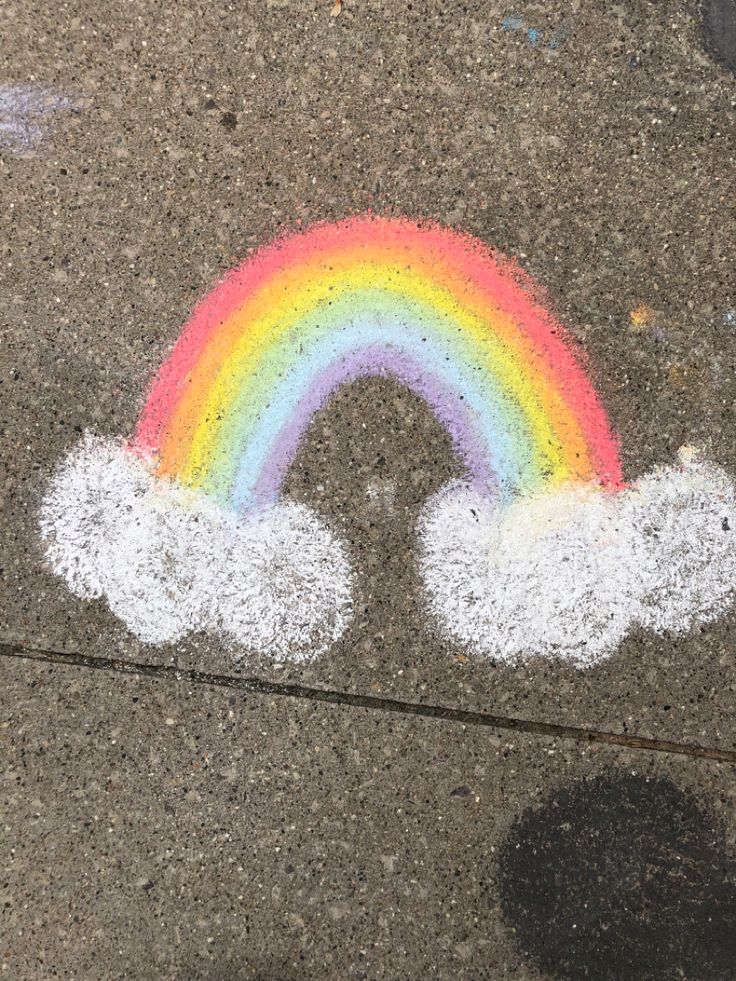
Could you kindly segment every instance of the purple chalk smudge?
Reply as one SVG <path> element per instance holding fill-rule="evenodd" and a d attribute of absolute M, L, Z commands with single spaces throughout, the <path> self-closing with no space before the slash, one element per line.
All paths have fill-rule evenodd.
<path fill-rule="evenodd" d="M 278 496 L 284 476 L 296 453 L 300 442 L 315 412 L 322 407 L 342 384 L 361 377 L 378 376 L 394 377 L 425 400 L 451 436 L 455 448 L 469 472 L 472 484 L 486 489 L 497 483 L 486 459 L 486 452 L 472 419 L 472 411 L 436 377 L 428 376 L 426 369 L 414 359 L 390 346 L 370 345 L 353 353 L 332 365 L 320 375 L 287 424 L 283 427 L 268 461 L 257 478 L 253 498 L 258 507 L 272 503 Z"/>
<path fill-rule="evenodd" d="M 43 139 L 49 118 L 59 111 L 83 108 L 84 102 L 78 98 L 62 94 L 51 87 L 25 83 L 0 85 L 0 148 L 16 155 L 25 155 L 35 150 Z"/>

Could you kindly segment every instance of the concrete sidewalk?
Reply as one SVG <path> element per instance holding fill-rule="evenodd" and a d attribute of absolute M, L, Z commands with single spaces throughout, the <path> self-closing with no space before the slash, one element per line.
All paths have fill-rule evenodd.
<path fill-rule="evenodd" d="M 2 970 L 12 978 L 420 978 L 671 977 L 726 978 L 734 957 L 733 918 L 736 908 L 732 770 L 727 766 L 662 754 L 602 748 L 292 700 L 234 694 L 216 689 L 2 659 L 3 918 Z"/>
<path fill-rule="evenodd" d="M 423 399 L 391 376 L 350 380 L 314 416 L 284 481 L 282 502 L 299 504 L 340 538 L 354 570 L 351 622 L 321 656 L 282 660 L 226 642 L 205 627 L 171 643 L 148 644 L 99 596 L 81 600 L 52 569 L 39 518 L 55 474 L 88 434 L 125 449 L 154 378 L 196 305 L 230 269 L 281 234 L 360 215 L 433 220 L 511 258 L 538 286 L 534 296 L 575 342 L 620 449 L 626 495 L 654 474 L 683 474 L 691 513 L 720 494 L 719 543 L 736 527 L 726 506 L 736 474 L 736 287 L 733 274 L 736 79 L 707 49 L 696 0 L 605 5 L 576 2 L 443 4 L 316 3 L 76 2 L 58 9 L 23 0 L 0 12 L 6 41 L 0 56 L 0 158 L 3 325 L 1 403 L 0 814 L 6 869 L 0 880 L 0 969 L 7 978 L 515 978 L 731 978 L 733 959 L 736 714 L 733 588 L 726 586 L 712 616 L 706 599 L 678 632 L 648 628 L 642 610 L 596 665 L 585 666 L 552 650 L 516 660 L 465 647 L 438 625 L 418 560 L 426 502 L 465 470 L 449 433 Z M 690 553 L 671 552 L 682 592 L 711 579 L 703 523 L 680 521 L 677 500 L 661 541 L 683 540 Z M 599 591 L 618 617 L 615 574 Z M 447 710 L 447 721 L 413 715 L 415 704 Z M 529 605 L 547 601 L 544 585 L 529 588 Z"/>

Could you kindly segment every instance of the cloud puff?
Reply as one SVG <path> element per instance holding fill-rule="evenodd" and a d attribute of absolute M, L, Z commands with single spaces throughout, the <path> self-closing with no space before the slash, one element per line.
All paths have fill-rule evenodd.
<path fill-rule="evenodd" d="M 471 650 L 510 664 L 536 656 L 564 659 L 585 667 L 611 654 L 629 631 L 639 625 L 657 631 L 685 632 L 695 623 L 715 619 L 733 601 L 736 583 L 736 497 L 733 484 L 721 469 L 684 453 L 681 467 L 656 469 L 624 491 L 610 492 L 582 484 L 572 484 L 503 506 L 458 483 L 446 487 L 427 503 L 420 522 L 420 565 L 431 608 L 445 633 Z"/>
<path fill-rule="evenodd" d="M 150 467 L 120 441 L 87 435 L 57 470 L 42 505 L 40 526 L 50 565 L 76 595 L 87 599 L 104 597 L 112 611 L 144 642 L 155 644 L 175 641 L 194 631 L 210 631 L 230 639 L 245 648 L 281 660 L 305 660 L 323 652 L 342 635 L 351 617 L 352 576 L 345 548 L 313 511 L 297 503 L 280 503 L 254 516 L 240 517 L 221 508 L 211 499 L 154 476 Z"/>

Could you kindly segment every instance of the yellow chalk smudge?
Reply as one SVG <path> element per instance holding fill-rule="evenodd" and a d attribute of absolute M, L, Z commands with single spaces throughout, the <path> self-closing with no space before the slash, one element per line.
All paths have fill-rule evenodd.
<path fill-rule="evenodd" d="M 640 330 L 652 324 L 654 320 L 654 312 L 646 304 L 640 304 L 630 311 L 630 322 L 632 327 Z"/>

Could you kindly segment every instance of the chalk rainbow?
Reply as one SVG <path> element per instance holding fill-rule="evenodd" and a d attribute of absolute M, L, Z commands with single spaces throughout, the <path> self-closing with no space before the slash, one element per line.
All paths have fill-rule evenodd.
<path fill-rule="evenodd" d="M 517 268 L 472 237 L 430 223 L 366 216 L 320 225 L 284 237 L 254 254 L 236 269 L 199 304 L 154 381 L 131 444 L 138 454 L 154 461 L 157 474 L 216 497 L 230 509 L 245 511 L 272 503 L 312 417 L 343 382 L 369 375 L 391 375 L 422 396 L 447 428 L 473 482 L 507 497 L 576 479 L 616 487 L 622 480 L 617 442 L 581 359 L 559 323 L 538 302 L 533 285 Z"/>

